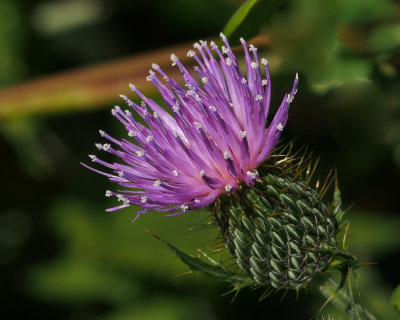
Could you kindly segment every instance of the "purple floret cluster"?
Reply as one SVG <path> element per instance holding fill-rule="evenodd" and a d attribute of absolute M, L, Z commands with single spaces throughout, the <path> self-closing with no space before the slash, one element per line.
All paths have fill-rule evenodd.
<path fill-rule="evenodd" d="M 194 44 L 195 51 L 191 50 L 186 54 L 197 62 L 192 75 L 173 53 L 171 56 L 172 64 L 179 68 L 185 82 L 184 87 L 172 79 L 157 65 L 153 64 L 147 80 L 152 82 L 163 97 L 165 108 L 145 96 L 134 86 L 129 87 L 142 99 L 141 104 L 137 104 L 126 96 L 121 96 L 132 110 L 123 110 L 117 105 L 112 110 L 112 114 L 126 127 L 128 137 L 119 140 L 100 130 L 101 136 L 108 140 L 105 144 L 96 144 L 97 149 L 111 153 L 119 158 L 120 162 L 108 163 L 91 154 L 92 161 L 104 166 L 106 170 L 102 171 L 83 164 L 90 169 L 105 176 L 122 187 L 121 191 L 107 191 L 105 196 L 114 196 L 123 203 L 107 210 L 112 211 L 134 205 L 142 206 L 137 216 L 150 211 L 162 211 L 171 212 L 169 216 L 178 215 L 210 204 L 222 193 L 234 193 L 242 183 L 252 187 L 258 179 L 257 167 L 269 157 L 287 121 L 289 106 L 296 92 L 298 77 L 296 76 L 291 92 L 286 94 L 278 110 L 267 126 L 267 118 L 270 104 L 271 84 L 267 59 L 258 59 L 257 48 L 241 39 L 245 57 L 246 76 L 242 73 L 237 60 L 225 36 L 220 34 L 224 45 L 220 48 L 213 42 L 200 41 Z M 133 118 L 132 111 L 142 118 L 146 125 L 140 123 Z M 261 69 L 265 69 L 265 78 L 263 78 Z"/>

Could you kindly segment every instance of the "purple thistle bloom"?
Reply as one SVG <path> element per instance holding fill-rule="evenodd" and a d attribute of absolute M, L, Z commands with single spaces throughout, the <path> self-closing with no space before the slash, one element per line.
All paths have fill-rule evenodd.
<path fill-rule="evenodd" d="M 258 58 L 256 48 L 251 44 L 248 49 L 245 41 L 241 39 L 245 55 L 247 78 L 242 73 L 239 64 L 225 36 L 221 34 L 224 45 L 220 50 L 213 41 L 209 45 L 204 40 L 194 44 L 197 54 L 191 50 L 186 54 L 196 60 L 197 64 L 194 69 L 201 80 L 200 84 L 175 55 L 171 55 L 172 64 L 179 68 L 185 81 L 185 88 L 169 77 L 154 63 L 147 80 L 152 82 L 161 94 L 165 104 L 172 112 L 172 116 L 151 99 L 146 97 L 134 85 L 129 86 L 143 101 L 140 106 L 125 96 L 121 96 L 134 111 L 144 119 L 146 127 L 135 120 L 130 111 L 123 111 L 117 105 L 111 113 L 124 125 L 130 138 L 118 140 L 100 130 L 101 135 L 118 148 L 114 148 L 110 143 L 96 145 L 98 149 L 114 154 L 121 159 L 121 163 L 108 163 L 91 154 L 90 159 L 110 169 L 110 174 L 82 164 L 88 168 L 107 177 L 126 189 L 118 192 L 107 191 L 105 196 L 116 196 L 123 204 L 106 210 L 113 211 L 135 204 L 144 208 L 136 215 L 151 211 L 177 212 L 167 216 L 178 215 L 211 204 L 221 193 L 233 193 L 243 183 L 252 187 L 258 178 L 257 168 L 270 154 L 287 122 L 289 106 L 296 92 L 298 79 L 297 74 L 291 92 L 285 95 L 279 108 L 269 125 L 266 127 L 270 101 L 271 85 L 267 60 Z M 262 78 L 260 63 L 265 67 L 266 79 Z M 212 51 L 216 52 L 217 60 Z"/>

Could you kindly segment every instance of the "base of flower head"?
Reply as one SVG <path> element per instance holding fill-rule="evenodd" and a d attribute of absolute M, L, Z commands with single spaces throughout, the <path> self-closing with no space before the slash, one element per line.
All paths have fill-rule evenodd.
<path fill-rule="evenodd" d="M 285 164 L 271 166 L 267 164 L 259 168 L 259 178 L 253 188 L 244 186 L 233 195 L 229 196 L 221 196 L 213 205 L 214 220 L 221 232 L 224 243 L 236 261 L 238 266 L 253 280 L 259 285 L 272 287 L 278 289 L 298 289 L 305 286 L 321 271 L 325 270 L 331 262 L 336 244 L 335 238 L 338 226 L 335 216 L 335 204 L 327 205 L 322 201 L 320 193 L 315 189 L 310 187 L 304 176 L 296 175 L 296 171 L 293 167 L 285 169 Z"/>

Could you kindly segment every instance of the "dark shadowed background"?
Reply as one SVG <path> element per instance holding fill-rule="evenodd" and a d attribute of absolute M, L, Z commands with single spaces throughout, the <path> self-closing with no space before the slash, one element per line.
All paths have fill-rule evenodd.
<path fill-rule="evenodd" d="M 162 213 L 145 214 L 132 224 L 136 209 L 132 207 L 110 214 L 103 210 L 116 204 L 113 200 L 104 197 L 105 190 L 113 187 L 103 177 L 90 172 L 79 164 L 95 151 L 94 143 L 101 141 L 98 130 L 105 129 L 118 138 L 125 129 L 111 116 L 110 108 L 117 103 L 123 106 L 119 93 L 129 94 L 128 83 L 133 82 L 146 94 L 161 101 L 145 78 L 153 61 L 163 65 L 176 77 L 179 73 L 170 67 L 169 54 L 174 52 L 184 60 L 192 42 L 202 39 L 215 39 L 244 0 L 152 0 L 148 1 L 98 0 L 0 0 L 0 150 L 1 158 L 0 261 L 0 301 L 2 313 L 12 312 L 13 318 L 34 319 L 311 319 L 325 301 L 312 290 L 290 293 L 281 301 L 281 293 L 258 302 L 263 290 L 242 290 L 233 303 L 229 286 L 199 275 L 183 275 L 189 270 L 164 245 L 143 230 L 147 228 L 192 255 L 216 237 L 216 230 L 199 228 L 208 216 L 206 212 L 192 212 L 176 218 L 165 218 Z M 270 61 L 272 84 L 272 104 L 275 111 L 285 91 L 290 89 L 295 73 L 299 71 L 300 85 L 284 135 L 285 142 L 296 138 L 296 146 L 307 145 L 321 160 L 317 175 L 324 179 L 331 168 L 335 168 L 346 207 L 352 206 L 348 213 L 351 222 L 349 236 L 350 249 L 364 262 L 377 262 L 360 270 L 360 290 L 365 305 L 381 319 L 400 319 L 390 301 L 392 293 L 400 282 L 400 80 L 400 2 L 392 0 L 303 0 L 260 0 L 229 39 L 236 46 L 241 35 L 259 45 L 259 53 Z M 328 306 L 319 316 L 343 317 Z"/>

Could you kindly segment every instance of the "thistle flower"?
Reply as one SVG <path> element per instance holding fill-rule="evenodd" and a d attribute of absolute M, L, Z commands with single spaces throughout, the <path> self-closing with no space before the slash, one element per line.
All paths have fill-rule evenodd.
<path fill-rule="evenodd" d="M 271 92 L 271 85 L 267 59 L 258 59 L 257 48 L 241 39 L 245 57 L 246 77 L 241 71 L 238 61 L 225 37 L 220 35 L 225 45 L 221 49 L 212 41 L 209 46 L 205 41 L 193 44 L 198 53 L 189 50 L 188 56 L 196 60 L 195 72 L 202 82 L 197 81 L 194 75 L 188 71 L 175 55 L 171 55 L 172 64 L 179 68 L 185 81 L 185 88 L 167 76 L 158 65 L 153 64 L 147 80 L 152 82 L 161 94 L 170 113 L 142 93 L 134 86 L 129 86 L 142 100 L 140 106 L 125 96 L 121 96 L 132 109 L 124 112 L 117 105 L 111 112 L 127 129 L 129 139 L 117 140 L 103 131 L 99 133 L 111 143 L 95 145 L 101 150 L 111 153 L 120 158 L 120 162 L 108 163 L 91 154 L 91 160 L 109 169 L 111 174 L 86 166 L 92 170 L 104 175 L 126 189 L 118 192 L 107 191 L 105 196 L 115 196 L 122 204 L 107 210 L 112 211 L 134 204 L 143 207 L 136 215 L 151 211 L 167 211 L 172 216 L 210 205 L 213 211 L 213 224 L 219 228 L 224 244 L 236 260 L 238 265 L 255 284 L 282 289 L 303 287 L 320 271 L 326 269 L 332 258 L 338 222 L 332 214 L 337 214 L 337 206 L 324 204 L 318 191 L 309 187 L 308 174 L 304 175 L 304 161 L 296 162 L 290 154 L 281 157 L 271 154 L 287 121 L 289 106 L 296 94 L 298 79 L 297 74 L 290 93 L 285 94 L 281 104 L 271 121 L 267 122 Z M 131 110 L 143 118 L 145 125 L 135 120 Z M 265 78 L 262 77 L 261 65 L 265 71 Z"/>
<path fill-rule="evenodd" d="M 122 204 L 107 210 L 112 211 L 135 205 L 143 207 L 136 216 L 152 211 L 170 212 L 169 216 L 174 216 L 208 205 L 213 214 L 211 224 L 219 228 L 223 243 L 236 261 L 237 268 L 233 271 L 222 265 L 208 265 L 184 254 L 170 244 L 171 249 L 190 267 L 231 283 L 238 289 L 247 285 L 264 286 L 276 289 L 298 289 L 306 286 L 318 273 L 327 269 L 332 260 L 336 257 L 336 267 L 345 279 L 350 269 L 354 270 L 359 267 L 359 262 L 353 255 L 338 248 L 335 239 L 342 216 L 340 194 L 336 185 L 333 201 L 328 204 L 324 198 L 332 179 L 327 178 L 321 188 L 310 184 L 315 167 L 307 157 L 296 158 L 292 153 L 290 145 L 279 149 L 275 147 L 288 118 L 288 110 L 297 90 L 298 77 L 297 73 L 291 91 L 284 96 L 281 104 L 269 124 L 267 120 L 270 105 L 271 85 L 267 59 L 259 59 L 256 48 L 241 39 L 245 57 L 246 77 L 241 71 L 239 63 L 225 36 L 220 34 L 224 45 L 221 49 L 212 41 L 209 46 L 204 40 L 194 44 L 195 51 L 191 50 L 186 54 L 198 63 L 191 74 L 175 55 L 171 55 L 172 64 L 180 69 L 185 83 L 184 87 L 172 79 L 157 65 L 153 64 L 148 77 L 161 94 L 164 101 L 164 108 L 144 95 L 134 86 L 129 86 L 142 100 L 139 105 L 125 96 L 121 96 L 131 109 L 124 111 L 116 105 L 111 112 L 126 128 L 129 138 L 118 140 L 101 130 L 100 135 L 109 141 L 104 144 L 96 144 L 97 148 L 120 158 L 119 162 L 108 163 L 91 154 L 92 161 L 104 166 L 108 173 L 83 164 L 87 168 L 104 175 L 125 189 L 120 191 L 106 191 L 106 196 L 115 196 Z M 349 306 L 341 309 L 354 315 L 359 311 L 350 294 Z M 338 290 L 323 284 L 323 294 L 332 299 Z M 143 119 L 145 125 L 135 120 L 132 111 Z"/>
<path fill-rule="evenodd" d="M 157 65 L 153 64 L 147 80 L 152 82 L 160 93 L 169 112 L 152 100 L 141 93 L 133 84 L 129 86 L 142 100 L 140 106 L 126 96 L 120 95 L 131 109 L 124 111 L 117 105 L 112 109 L 112 113 L 126 128 L 129 138 L 117 140 L 104 131 L 100 130 L 100 135 L 110 142 L 96 145 L 98 149 L 111 153 L 120 158 L 120 162 L 108 163 L 94 155 L 90 155 L 91 160 L 103 166 L 110 172 L 104 172 L 86 165 L 90 169 L 107 177 L 125 189 L 120 192 L 107 191 L 105 196 L 114 196 L 123 203 L 107 210 L 113 211 L 137 204 L 143 208 L 136 217 L 143 213 L 151 211 L 161 211 L 172 212 L 169 216 L 179 215 L 188 211 L 210 205 L 220 194 L 234 194 L 242 185 L 253 186 L 259 178 L 257 168 L 269 157 L 287 121 L 289 106 L 296 92 L 298 79 L 297 74 L 291 91 L 285 95 L 279 108 L 271 122 L 267 126 L 271 92 L 271 85 L 267 60 L 258 58 L 257 50 L 253 45 L 247 46 L 245 41 L 241 39 L 244 52 L 247 77 L 242 74 L 238 61 L 225 36 L 221 34 L 224 45 L 221 49 L 212 41 L 209 46 L 204 40 L 194 44 L 195 51 L 191 50 L 186 54 L 198 63 L 193 69 L 201 81 L 197 81 L 195 75 L 189 72 L 174 54 L 171 55 L 172 64 L 179 68 L 185 81 L 184 87 L 170 77 Z M 134 119 L 132 110 L 141 117 L 147 125 L 143 125 Z M 263 78 L 261 69 L 265 69 L 265 78 Z"/>

